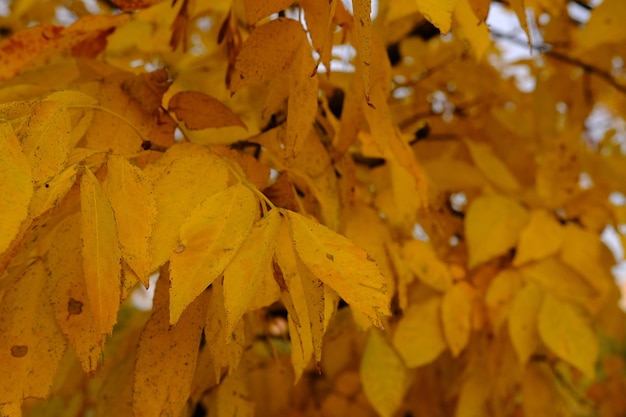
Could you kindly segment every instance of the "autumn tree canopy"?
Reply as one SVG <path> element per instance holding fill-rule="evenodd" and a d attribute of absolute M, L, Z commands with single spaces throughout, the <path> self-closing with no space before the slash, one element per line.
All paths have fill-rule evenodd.
<path fill-rule="evenodd" d="M 491 4 L 491 0 L 297 0 L 127 0 L 54 1 L 12 0 L 0 4 L 0 416 L 223 416 L 458 416 L 626 416 L 624 322 L 612 267 L 619 261 L 600 238 L 606 229 L 626 244 L 626 72 L 626 9 L 620 0 L 513 0 Z M 494 9 L 519 21 L 520 32 L 490 29 L 485 20 Z M 151 311 L 142 310 L 132 298 L 141 288 L 156 287 Z M 505 59 L 507 48 L 517 45 L 530 52 L 520 60 Z"/>

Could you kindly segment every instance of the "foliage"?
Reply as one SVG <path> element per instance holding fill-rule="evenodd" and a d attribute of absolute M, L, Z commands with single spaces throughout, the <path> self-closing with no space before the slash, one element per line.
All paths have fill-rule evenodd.
<path fill-rule="evenodd" d="M 624 319 L 611 269 L 616 261 L 600 236 L 611 225 L 626 244 L 626 164 L 623 113 L 626 95 L 624 9 L 619 0 L 605 0 L 595 8 L 583 1 L 511 0 L 508 5 L 531 40 L 532 57 L 508 63 L 494 41 L 520 43 L 512 34 L 490 32 L 484 21 L 493 6 L 489 0 L 379 1 L 373 18 L 371 1 L 258 0 L 182 1 L 139 0 L 38 2 L 15 0 L 0 21 L 0 211 L 0 414 L 8 416 L 274 416 L 532 416 L 545 415 L 624 416 Z M 132 302 L 132 293 L 153 284 L 158 275 L 152 312 L 140 311 Z M 520 88 L 511 70 L 525 71 L 534 87 Z M 575 7 L 592 15 L 587 23 L 576 22 L 570 13 Z M 592 124 L 604 116 L 610 127 Z"/>

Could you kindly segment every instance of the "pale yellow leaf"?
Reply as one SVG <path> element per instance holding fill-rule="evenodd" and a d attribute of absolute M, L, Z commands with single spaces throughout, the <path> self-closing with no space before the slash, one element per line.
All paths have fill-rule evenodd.
<path fill-rule="evenodd" d="M 246 129 L 245 125 L 241 120 L 233 111 L 219 100 L 204 93 L 196 91 L 185 91 L 177 93 L 171 97 L 168 107 L 170 112 L 173 112 L 179 120 L 183 121 L 188 128 L 192 130 L 233 126 L 239 126 Z"/>
<path fill-rule="evenodd" d="M 599 345 L 598 338 L 592 326 L 590 317 L 579 306 L 550 295 L 545 295 L 539 315 L 538 326 L 539 333 L 544 343 L 558 356 L 581 371 L 589 378 L 593 378 L 595 374 L 595 365 L 599 355 Z"/>
<path fill-rule="evenodd" d="M 363 81 L 365 98 L 368 104 L 370 103 L 371 76 L 372 56 L 372 40 L 371 17 L 371 0 L 352 0 L 352 4 L 354 13 L 354 26 L 356 41 L 355 45 L 357 53 L 358 65 L 362 75 Z"/>
<path fill-rule="evenodd" d="M 197 298 L 182 315 L 176 325 L 170 325 L 168 307 L 168 286 L 169 282 L 166 271 L 162 271 L 160 278 L 157 282 L 153 313 L 145 327 L 138 344 L 133 393 L 134 417 L 180 416 L 189 397 L 209 298 L 208 292 Z"/>
<path fill-rule="evenodd" d="M 424 16 L 428 20 L 444 34 L 448 33 L 450 31 L 452 19 L 452 15 L 456 5 L 456 0 L 415 0 L 418 9 Z"/>
<path fill-rule="evenodd" d="M 252 25 L 256 23 L 260 20 L 271 15 L 272 14 L 277 13 L 286 9 L 292 4 L 294 0 L 266 0 L 262 1 L 248 0 L 244 0 L 245 13 L 246 19 L 248 24 Z"/>
<path fill-rule="evenodd" d="M 468 148 L 475 164 L 491 183 L 505 191 L 513 192 L 520 190 L 520 184 L 504 161 L 501 160 L 493 151 L 490 146 L 484 143 L 477 142 L 467 139 L 464 142 Z M 462 0 L 464 3 L 468 0 Z"/>
<path fill-rule="evenodd" d="M 112 155 L 107 162 L 108 169 L 106 187 L 106 191 L 114 211 L 121 251 L 123 258 L 138 276 L 143 285 L 147 287 L 152 264 L 151 259 L 151 238 L 156 218 L 156 203 L 152 191 L 152 185 L 144 174 L 142 170 L 130 164 L 124 157 Z"/>
<path fill-rule="evenodd" d="M 465 229 L 469 253 L 469 267 L 472 268 L 484 262 L 505 254 L 516 245 L 520 234 L 526 225 L 529 217 L 527 210 L 516 201 L 501 195 L 494 194 L 480 196 L 470 203 L 465 219 Z"/>
<path fill-rule="evenodd" d="M 513 264 L 518 266 L 528 262 L 538 260 L 552 255 L 559 250 L 563 241 L 563 229 L 554 216 L 545 210 L 535 210 L 531 212 L 530 220 L 527 225 L 520 235 L 520 239 Z"/>
<path fill-rule="evenodd" d="M 152 239 L 153 248 L 152 269 L 156 269 L 168 260 L 179 245 L 179 237 L 180 227 L 195 207 L 209 196 L 218 191 L 226 188 L 229 178 L 229 170 L 226 164 L 218 157 L 194 147 L 173 147 L 164 155 L 165 159 L 172 150 L 171 161 L 158 170 L 151 173 L 157 207 L 157 214 Z"/>
<path fill-rule="evenodd" d="M 271 211 L 253 226 L 244 243 L 224 271 L 224 304 L 226 312 L 226 322 L 227 334 L 230 334 L 245 312 L 260 308 L 263 303 L 268 305 L 276 299 L 270 301 L 261 293 L 267 291 L 268 285 L 273 285 L 273 288 L 278 288 L 272 274 L 272 260 L 281 222 L 281 216 L 276 209 Z M 275 291 L 275 299 L 279 296 L 278 291 Z M 266 279 L 271 276 L 271 281 Z"/>
<path fill-rule="evenodd" d="M 427 364 L 435 360 L 447 347 L 443 332 L 440 314 L 441 302 L 441 297 L 432 297 L 432 298 L 410 305 L 399 321 L 393 337 L 393 345 L 408 367 L 413 368 Z"/>
<path fill-rule="evenodd" d="M 540 342 L 539 335 L 537 328 L 538 317 L 544 295 L 544 293 L 540 286 L 531 282 L 526 285 L 516 296 L 510 311 L 509 326 L 509 332 L 513 345 L 521 364 L 525 364 L 538 347 Z"/>
<path fill-rule="evenodd" d="M 83 269 L 85 276 L 86 289 L 94 317 L 96 328 L 101 334 L 110 334 L 116 321 L 121 299 L 121 254 L 119 246 L 113 209 L 100 183 L 89 169 L 85 169 L 80 181 L 81 219 L 81 234 L 83 261 Z"/>
<path fill-rule="evenodd" d="M 470 336 L 471 330 L 472 298 L 472 289 L 466 282 L 460 282 L 453 286 L 444 294 L 441 305 L 441 317 L 443 328 L 443 334 L 454 357 L 458 356 L 468 344 Z"/>
<path fill-rule="evenodd" d="M 383 334 L 378 329 L 372 328 L 369 333 L 361 361 L 360 370 L 361 382 L 365 395 L 379 415 L 383 417 L 392 417 L 402 404 L 409 384 L 408 373 L 401 359 Z"/>
<path fill-rule="evenodd" d="M 248 237 L 258 210 L 256 198 L 250 189 L 238 182 L 237 184 L 211 195 L 194 210 L 183 224 L 180 233 L 180 249 L 172 254 L 170 264 L 171 283 L 170 294 L 170 320 L 173 325 L 186 307 L 220 275 L 238 252 L 241 246 Z"/>
<path fill-rule="evenodd" d="M 443 292 L 447 290 L 452 286 L 453 282 L 451 274 L 447 264 L 440 260 L 434 251 L 430 243 L 417 240 L 412 240 L 405 242 L 402 248 L 402 257 L 411 270 L 421 281 L 435 289 Z"/>
<path fill-rule="evenodd" d="M 272 79 L 289 68 L 299 47 L 306 41 L 306 36 L 301 24 L 296 20 L 280 17 L 254 29 L 242 46 L 236 59 L 234 70 L 232 75 L 230 88 L 231 92 L 235 92 L 246 86 Z"/>
<path fill-rule="evenodd" d="M 37 261 L 26 270 L 3 294 L 0 305 L 0 362 L 5 371 L 0 373 L 0 403 L 21 402 L 23 398 L 30 397 L 45 398 L 54 380 L 58 365 L 66 348 L 66 342 L 54 320 L 54 314 L 49 299 L 48 275 L 41 262 Z"/>
<path fill-rule="evenodd" d="M 85 278 L 83 271 L 83 260 L 81 244 L 81 223 L 80 214 L 76 213 L 65 218 L 53 231 L 53 237 L 48 255 L 48 267 L 50 275 L 50 298 L 56 320 L 59 326 L 75 352 L 84 371 L 92 373 L 101 365 L 104 335 L 97 331 L 87 292 Z"/>
<path fill-rule="evenodd" d="M 0 123 L 0 213 L 3 213 L 0 217 L 0 254 L 7 249 L 18 232 L 21 224 L 28 214 L 28 208 L 33 192 L 32 178 L 27 159 L 21 150 L 20 145 L 10 125 L 6 123 Z"/>
<path fill-rule="evenodd" d="M 294 59 L 289 72 L 289 88 L 286 148 L 287 155 L 295 156 L 299 154 L 303 147 L 303 142 L 307 140 L 311 131 L 317 110 L 318 104 L 318 78 L 312 75 L 315 69 L 315 63 L 312 57 L 310 48 L 308 43 L 302 42 L 294 55 Z"/>
<path fill-rule="evenodd" d="M 70 151 L 69 138 L 71 127 L 69 114 L 64 104 L 56 101 L 42 101 L 35 104 L 26 124 L 27 128 L 20 130 L 18 134 L 22 144 L 22 148 L 32 170 L 34 186 L 40 186 L 58 173 L 64 168 Z"/>
<path fill-rule="evenodd" d="M 332 231 L 324 226 L 297 213 L 285 210 L 290 226 L 295 249 L 298 256 L 311 273 L 331 288 L 353 308 L 366 316 L 377 326 L 382 325 L 381 316 L 389 314 L 390 310 L 389 304 L 391 295 L 385 285 L 386 280 L 380 273 L 376 264 L 370 259 L 365 251 L 355 245 L 348 239 Z"/>

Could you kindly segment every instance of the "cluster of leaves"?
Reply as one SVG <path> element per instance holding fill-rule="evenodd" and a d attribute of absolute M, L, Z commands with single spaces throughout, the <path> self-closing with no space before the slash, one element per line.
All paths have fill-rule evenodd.
<path fill-rule="evenodd" d="M 489 0 L 379 1 L 373 21 L 371 1 L 261 0 L 182 1 L 138 0 L 41 2 L 18 0 L 0 24 L 0 186 L 0 414 L 8 416 L 118 416 L 250 415 L 333 416 L 622 415 L 626 412 L 623 361 L 624 316 L 617 306 L 620 295 L 611 273 L 615 260 L 600 236 L 610 224 L 626 243 L 626 162 L 623 131 L 593 128 L 585 121 L 598 109 L 616 121 L 625 104 L 623 8 L 618 0 L 604 0 L 585 25 L 570 18 L 570 8 L 592 9 L 584 1 L 512 0 L 508 4 L 533 42 L 534 58 L 514 63 L 533 76 L 534 89 L 521 92 L 514 79 L 502 76 L 513 64 L 504 62 L 484 22 L 491 7 Z M 151 312 L 137 310 L 129 296 L 158 276 Z M 75 22 L 65 26 L 54 20 L 69 15 Z M 356 52 L 353 62 L 343 53 L 351 44 Z"/>

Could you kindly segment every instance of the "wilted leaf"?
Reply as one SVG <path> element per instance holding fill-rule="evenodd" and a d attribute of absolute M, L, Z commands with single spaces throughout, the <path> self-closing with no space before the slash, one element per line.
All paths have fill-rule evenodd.
<path fill-rule="evenodd" d="M 401 359 L 385 337 L 378 329 L 372 328 L 369 332 L 360 366 L 361 383 L 365 394 L 375 410 L 383 417 L 392 417 L 401 405 L 409 384 L 408 373 Z"/>
<path fill-rule="evenodd" d="M 440 314 L 441 302 L 441 297 L 434 297 L 425 301 L 411 305 L 405 312 L 399 322 L 393 337 L 393 344 L 406 365 L 411 368 L 421 366 L 434 361 L 447 346 L 446 341 L 444 337 Z"/>
<path fill-rule="evenodd" d="M 81 235 L 84 273 L 87 293 L 91 306 L 97 331 L 103 334 L 110 334 L 116 321 L 121 299 L 121 253 L 119 247 L 114 213 L 106 194 L 97 179 L 89 169 L 85 169 L 81 178 L 80 186 L 81 194 Z"/>
<path fill-rule="evenodd" d="M 548 347 L 561 358 L 583 372 L 587 377 L 592 378 L 595 374 L 595 366 L 599 353 L 599 346 L 598 339 L 590 321 L 590 317 L 578 306 L 550 295 L 546 295 L 543 300 L 539 316 L 538 327 L 541 338 Z"/>
<path fill-rule="evenodd" d="M 169 111 L 174 113 L 179 120 L 184 121 L 187 127 L 192 130 L 233 126 L 239 126 L 246 129 L 245 125 L 241 120 L 233 111 L 217 99 L 201 92 L 193 91 L 183 91 L 175 94 L 169 101 Z"/>
<path fill-rule="evenodd" d="M 180 315 L 189 304 L 216 279 L 221 275 L 226 267 L 236 255 L 248 237 L 257 213 L 257 201 L 252 191 L 240 183 L 211 195 L 196 208 L 182 225 L 180 235 L 181 251 L 174 251 L 171 257 L 170 270 L 171 277 L 170 300 L 170 319 L 172 324 L 176 323 Z"/>
<path fill-rule="evenodd" d="M 306 267 L 319 279 L 338 293 L 351 307 L 367 316 L 377 326 L 381 326 L 381 316 L 389 313 L 390 295 L 385 287 L 385 279 L 380 273 L 375 263 L 369 259 L 367 253 L 342 236 L 319 224 L 297 213 L 285 211 L 290 227 L 296 253 Z"/>

